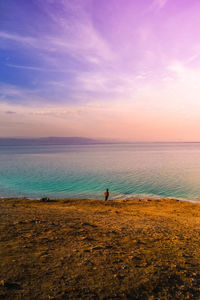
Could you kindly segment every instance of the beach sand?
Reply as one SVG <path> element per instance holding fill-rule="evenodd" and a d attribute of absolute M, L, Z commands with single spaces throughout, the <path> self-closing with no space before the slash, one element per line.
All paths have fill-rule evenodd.
<path fill-rule="evenodd" d="M 1 267 L 0 272 L 0 299 L 7 299 L 164 299 L 200 299 L 200 204 L 196 204 L 169 199 L 138 199 L 111 201 L 62 199 L 48 202 L 42 202 L 38 200 L 12 199 L 0 199 L 0 233 L 1 237 L 0 258 Z"/>

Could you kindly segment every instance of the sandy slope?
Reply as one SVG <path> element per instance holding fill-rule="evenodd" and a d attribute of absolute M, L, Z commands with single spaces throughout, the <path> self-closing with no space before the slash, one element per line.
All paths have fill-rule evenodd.
<path fill-rule="evenodd" d="M 0 230 L 1 236 L 0 261 L 1 265 L 0 274 L 0 298 L 5 299 L 161 299 L 200 299 L 200 205 L 167 199 L 157 200 L 124 200 L 119 201 L 73 200 L 68 199 L 49 202 L 44 202 L 19 199 L 0 199 Z"/>

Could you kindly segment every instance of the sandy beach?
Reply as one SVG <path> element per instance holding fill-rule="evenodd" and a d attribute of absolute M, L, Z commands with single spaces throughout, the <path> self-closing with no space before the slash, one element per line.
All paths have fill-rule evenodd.
<path fill-rule="evenodd" d="M 48 202 L 42 202 L 37 200 L 15 199 L 0 199 L 0 225 L 1 243 L 0 260 L 1 264 L 0 277 L 0 299 L 200 299 L 200 204 L 196 204 L 169 199 L 138 199 L 114 201 L 104 201 L 79 199 L 75 200 L 71 199 L 52 200 Z"/>

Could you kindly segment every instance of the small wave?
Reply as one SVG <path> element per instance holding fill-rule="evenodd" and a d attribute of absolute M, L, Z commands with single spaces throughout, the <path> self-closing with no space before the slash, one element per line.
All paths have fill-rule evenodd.
<path fill-rule="evenodd" d="M 125 200 L 132 199 L 166 199 L 172 199 L 182 201 L 194 203 L 200 203 L 200 198 L 196 199 L 191 199 L 176 197 L 163 195 L 149 194 L 144 194 L 146 193 L 140 194 L 133 194 L 135 193 L 129 194 L 125 194 L 121 193 L 119 194 L 111 197 L 111 200 L 122 200 L 127 199 Z"/>

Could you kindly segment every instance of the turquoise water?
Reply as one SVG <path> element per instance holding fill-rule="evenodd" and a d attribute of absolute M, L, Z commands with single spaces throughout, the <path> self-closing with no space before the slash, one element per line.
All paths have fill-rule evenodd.
<path fill-rule="evenodd" d="M 172 197 L 195 201 L 200 201 L 200 143 L 142 143 L 134 143 L 136 144 L 98 145 L 92 145 L 70 146 L 66 145 L 56 146 L 33 146 L 12 147 L 0 146 L 0 197 L 11 197 L 16 196 L 21 197 L 39 198 L 44 196 L 60 198 L 65 197 L 74 197 L 103 199 L 103 191 L 109 187 L 111 199 L 116 199 L 134 197 Z"/>

